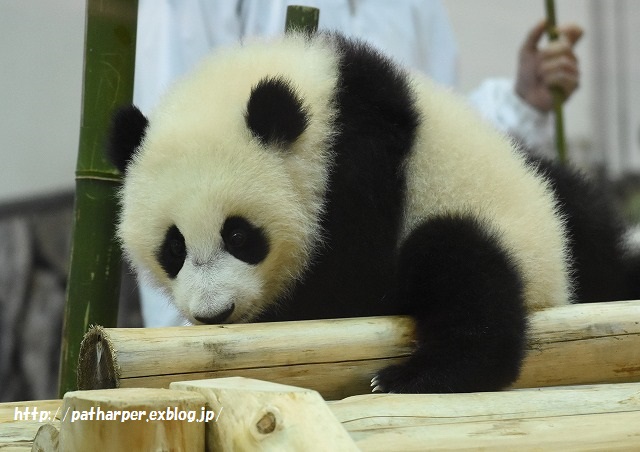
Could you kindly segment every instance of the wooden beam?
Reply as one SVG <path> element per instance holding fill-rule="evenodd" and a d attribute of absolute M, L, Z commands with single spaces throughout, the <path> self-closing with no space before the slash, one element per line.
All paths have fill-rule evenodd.
<path fill-rule="evenodd" d="M 205 422 L 196 422 L 206 409 L 205 398 L 194 392 L 164 390 L 164 389 L 131 388 L 103 390 L 69 392 L 65 395 L 61 416 L 59 440 L 59 450 L 67 452 L 104 451 L 173 450 L 200 451 L 204 450 Z"/>
<path fill-rule="evenodd" d="M 413 321 L 406 317 L 378 317 L 264 324 L 244 324 L 143 329 L 92 329 L 83 340 L 79 369 L 79 387 L 83 389 L 106 387 L 167 387 L 173 381 L 232 376 L 241 376 L 304 387 L 319 391 L 327 401 L 370 392 L 369 381 L 376 371 L 389 364 L 401 361 L 411 352 L 414 342 Z M 640 300 L 565 306 L 536 313 L 532 316 L 529 350 L 521 376 L 513 387 L 531 387 L 640 381 Z"/>
<path fill-rule="evenodd" d="M 640 382 L 602 385 L 517 390 L 489 393 L 453 394 L 373 394 L 353 397 L 337 402 L 330 402 L 329 406 L 362 451 L 419 450 L 587 450 L 637 450 L 640 436 Z"/>
<path fill-rule="evenodd" d="M 206 444 L 209 451 L 279 451 L 288 450 L 321 451 L 332 450 L 349 452 L 359 450 L 345 429 L 336 418 L 320 395 L 315 391 L 301 388 L 239 377 L 172 383 L 170 388 L 187 391 L 193 391 L 204 396 L 210 408 L 221 416 L 208 423 Z"/>
<path fill-rule="evenodd" d="M 640 434 L 640 383 L 627 383 L 511 390 L 493 393 L 407 395 L 403 394 L 367 394 L 325 404 L 313 391 L 240 378 L 172 383 L 172 389 L 159 391 L 160 397 L 146 395 L 143 389 L 99 390 L 79 393 L 83 404 L 64 405 L 88 409 L 100 405 L 101 409 L 130 410 L 140 405 L 134 399 L 147 398 L 146 406 L 163 411 L 184 401 L 186 389 L 195 397 L 202 397 L 195 406 L 205 406 L 216 414 L 209 417 L 205 430 L 205 450 L 227 450 L 229 442 L 254 450 L 259 446 L 266 450 L 312 450 L 312 446 L 324 450 L 343 450 L 354 445 L 343 438 L 344 432 L 336 426 L 339 421 L 361 451 L 422 450 L 636 450 Z M 52 425 L 15 419 L 15 408 L 55 413 L 64 418 L 66 410 L 61 408 L 61 401 L 0 404 L 0 450 L 30 450 L 32 442 L 44 451 L 71 450 L 63 442 L 58 449 L 55 444 L 60 421 Z M 127 441 L 129 450 L 138 436 L 129 432 L 127 423 L 112 421 L 106 428 L 118 429 L 108 441 Z M 65 433 L 79 440 L 86 441 L 91 435 L 79 430 Z M 175 436 L 191 435 L 182 439 L 184 444 L 201 434 L 185 431 Z M 6 437 L 13 427 L 21 431 L 20 436 Z M 330 443 L 335 437 L 334 428 L 343 444 Z M 144 430 L 146 422 L 139 420 L 130 423 L 141 423 L 136 428 Z M 168 436 L 164 424 L 158 436 Z M 183 420 L 181 428 L 190 428 Z M 94 448 L 102 446 L 99 439 Z"/>
<path fill-rule="evenodd" d="M 38 430 L 32 444 L 31 451 L 34 452 L 57 452 L 60 450 L 59 441 L 59 427 L 52 424 L 43 424 Z"/>
<path fill-rule="evenodd" d="M 528 354 L 525 360 L 521 374 L 514 387 L 524 388 L 566 385 L 629 382 L 640 381 L 640 301 L 626 301 L 575 305 L 543 311 L 533 316 L 531 323 L 531 337 Z"/>
<path fill-rule="evenodd" d="M 83 340 L 79 365 L 78 384 L 80 389 L 93 389 L 109 387 L 168 387 L 171 381 L 206 379 L 216 377 L 241 376 L 309 388 L 320 392 L 325 398 L 335 399 L 370 391 L 369 382 L 373 374 L 384 364 L 396 362 L 409 354 L 412 348 L 413 324 L 409 318 L 378 317 L 374 318 L 323 320 L 316 321 L 181 327 L 142 329 L 111 329 L 93 328 Z"/>
<path fill-rule="evenodd" d="M 59 428 L 59 414 L 62 402 L 61 400 L 46 400 L 44 401 L 12 402 L 0 403 L 0 450 L 4 452 L 7 451 L 31 451 L 34 438 L 39 429 L 44 425 L 52 425 Z"/>

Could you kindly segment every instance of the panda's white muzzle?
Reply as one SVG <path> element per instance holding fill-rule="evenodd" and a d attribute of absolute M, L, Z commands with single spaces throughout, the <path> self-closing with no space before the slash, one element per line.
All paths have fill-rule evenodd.
<path fill-rule="evenodd" d="M 188 259 L 174 281 L 173 294 L 176 305 L 190 320 L 201 324 L 232 323 L 249 319 L 251 313 L 257 310 L 262 290 L 262 282 L 256 267 L 245 263 L 237 259 L 226 252 L 221 250 L 212 258 L 205 261 Z"/>

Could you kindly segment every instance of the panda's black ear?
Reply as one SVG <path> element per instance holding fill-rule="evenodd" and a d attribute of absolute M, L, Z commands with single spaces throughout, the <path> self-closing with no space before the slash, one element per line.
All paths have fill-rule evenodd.
<path fill-rule="evenodd" d="M 123 173 L 124 173 L 136 150 L 143 141 L 148 124 L 148 120 L 137 107 L 130 105 L 118 109 L 113 116 L 108 137 L 107 151 L 107 155 L 111 163 Z"/>
<path fill-rule="evenodd" d="M 251 132 L 265 145 L 288 145 L 292 143 L 304 132 L 308 125 L 309 117 L 302 101 L 290 83 L 282 77 L 268 77 L 263 79 L 252 89 L 245 114 L 246 123 Z"/>

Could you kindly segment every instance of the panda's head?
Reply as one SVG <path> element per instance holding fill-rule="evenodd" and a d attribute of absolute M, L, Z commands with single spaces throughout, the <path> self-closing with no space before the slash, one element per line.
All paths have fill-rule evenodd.
<path fill-rule="evenodd" d="M 299 68 L 295 55 L 272 55 L 279 46 L 255 46 L 214 56 L 193 74 L 175 86 L 148 119 L 135 106 L 122 109 L 114 116 L 108 155 L 125 176 L 120 195 L 121 212 L 118 234 L 127 256 L 139 273 L 167 290 L 182 313 L 194 323 L 246 322 L 252 320 L 279 299 L 307 267 L 320 236 L 319 218 L 322 211 L 330 162 L 331 121 L 333 117 L 332 94 L 335 87 L 335 65 L 328 52 L 319 51 L 326 61 L 320 74 Z"/>

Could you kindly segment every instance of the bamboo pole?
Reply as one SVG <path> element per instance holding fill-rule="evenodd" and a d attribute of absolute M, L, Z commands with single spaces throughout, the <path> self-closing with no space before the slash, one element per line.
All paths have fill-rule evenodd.
<path fill-rule="evenodd" d="M 285 31 L 302 31 L 310 34 L 315 32 L 318 28 L 319 16 L 319 9 L 312 7 L 293 5 L 287 7 L 285 26 Z"/>
<path fill-rule="evenodd" d="M 370 392 L 369 381 L 380 368 L 404 360 L 413 350 L 414 331 L 412 319 L 405 317 L 373 317 L 365 318 L 255 324 L 242 324 L 141 329 L 105 329 L 97 327 L 88 332 L 82 344 L 79 371 L 79 384 L 82 389 L 109 387 L 168 387 L 171 382 L 232 376 L 242 376 L 309 388 L 317 391 L 326 399 L 336 399 Z M 563 306 L 536 313 L 531 320 L 529 351 L 520 377 L 513 387 L 531 387 L 640 381 L 640 300 Z"/>
<path fill-rule="evenodd" d="M 86 8 L 86 27 L 83 102 L 79 149 L 76 173 L 75 215 L 63 331 L 59 383 L 59 395 L 76 388 L 76 372 L 80 343 L 84 334 L 92 323 L 115 327 L 117 319 L 121 264 L 121 251 L 115 240 L 115 222 L 117 211 L 115 191 L 119 184 L 119 174 L 104 158 L 103 146 L 112 111 L 117 105 L 132 102 L 137 14 L 137 0 L 88 0 Z"/>
<path fill-rule="evenodd" d="M 555 138 L 558 161 L 564 165 L 567 161 L 567 154 L 564 130 L 563 108 L 564 96 L 560 88 L 551 88 L 551 92 L 553 101 L 553 109 L 555 117 Z M 548 38 L 552 41 L 558 40 L 558 34 L 556 26 L 556 17 L 554 0 L 545 0 L 546 13 L 547 17 L 547 22 L 546 26 Z"/>

